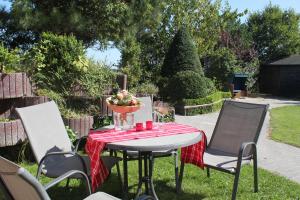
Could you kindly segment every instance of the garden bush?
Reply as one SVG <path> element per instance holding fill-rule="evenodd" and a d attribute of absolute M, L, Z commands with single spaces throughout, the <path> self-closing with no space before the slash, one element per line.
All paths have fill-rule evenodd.
<path fill-rule="evenodd" d="M 31 68 L 28 69 L 36 85 L 40 88 L 51 90 L 64 95 L 70 95 L 73 87 L 78 84 L 81 77 L 84 72 L 87 71 L 88 63 L 87 59 L 85 57 L 85 53 L 83 44 L 79 41 L 77 41 L 75 37 L 71 36 L 61 36 L 50 33 L 43 33 L 41 36 L 41 40 L 27 53 L 26 57 L 26 61 Z"/>
<path fill-rule="evenodd" d="M 161 75 L 164 77 L 171 77 L 177 73 L 178 72 L 187 70 L 191 70 L 202 75 L 204 74 L 201 65 L 199 57 L 197 53 L 197 50 L 193 43 L 193 41 L 191 37 L 185 28 L 182 28 L 176 33 L 168 51 L 165 58 L 161 71 Z"/>
<path fill-rule="evenodd" d="M 130 88 L 130 92 L 134 94 L 147 95 L 157 95 L 158 91 L 157 85 L 156 87 L 153 83 L 145 82 L 147 83 L 143 83 L 139 85 L 138 86 L 131 89 Z"/>
<path fill-rule="evenodd" d="M 13 50 L 11 50 L 7 49 L 0 41 L 0 73 L 4 73 L 3 72 L 7 73 L 19 71 L 20 67 L 20 63 L 21 59 L 17 49 Z"/>
<path fill-rule="evenodd" d="M 206 75 L 210 78 L 214 79 L 217 89 L 222 90 L 227 89 L 226 86 L 229 81 L 230 78 L 232 78 L 234 73 L 237 72 L 238 68 L 238 62 L 236 57 L 232 51 L 228 48 L 220 48 L 212 53 L 209 57 L 209 66 L 206 71 Z"/>
<path fill-rule="evenodd" d="M 99 97 L 103 95 L 104 94 L 106 90 L 112 89 L 118 87 L 116 81 L 116 76 L 117 74 L 113 71 L 106 65 L 104 63 L 96 62 L 89 60 L 88 66 L 87 67 L 87 71 L 83 73 L 80 79 L 79 83 L 82 87 L 87 96 L 95 97 Z"/>
<path fill-rule="evenodd" d="M 188 33 L 186 29 L 182 28 L 176 34 L 170 46 L 168 53 L 167 53 L 161 70 L 161 74 L 162 78 L 159 82 L 160 91 L 160 95 L 165 99 L 174 103 L 187 98 L 197 98 L 206 96 L 211 93 L 214 89 L 214 85 L 212 81 L 204 76 L 203 72 L 197 51 L 194 45 L 191 37 Z"/>
<path fill-rule="evenodd" d="M 188 98 L 191 99 L 195 98 L 204 97 L 210 94 L 211 90 L 213 90 L 211 82 L 211 80 L 205 77 L 200 74 L 193 71 L 181 71 L 183 72 L 178 72 L 175 76 L 171 77 L 168 86 L 168 96 L 173 100 L 178 101 L 182 99 Z"/>

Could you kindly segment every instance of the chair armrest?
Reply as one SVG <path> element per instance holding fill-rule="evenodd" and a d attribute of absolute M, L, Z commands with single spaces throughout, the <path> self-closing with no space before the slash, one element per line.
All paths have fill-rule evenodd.
<path fill-rule="evenodd" d="M 73 170 L 69 171 L 62 175 L 56 178 L 47 184 L 43 187 L 47 190 L 57 184 L 66 179 L 75 174 L 81 174 L 86 182 L 88 191 L 89 193 L 88 195 L 92 194 L 91 193 L 91 189 L 89 179 L 87 175 L 83 172 L 78 170 Z"/>
<path fill-rule="evenodd" d="M 51 152 L 46 154 L 41 160 L 38 165 L 38 169 L 36 177 L 38 179 L 41 173 L 42 169 L 42 165 L 45 159 L 50 156 L 65 155 L 72 155 L 79 159 L 81 163 L 85 173 L 87 173 L 87 168 L 86 164 L 83 159 L 78 153 L 70 151 L 71 152 Z"/>
<path fill-rule="evenodd" d="M 84 139 L 88 137 L 86 136 L 84 136 L 80 138 L 79 139 L 76 144 L 74 150 L 76 152 L 77 152 L 80 144 L 83 138 Z"/>
<path fill-rule="evenodd" d="M 256 143 L 252 142 L 246 142 L 242 143 L 242 144 L 239 151 L 238 158 L 237 167 L 240 166 L 243 158 L 244 150 L 245 150 L 247 146 L 251 145 L 253 148 L 253 154 L 256 158 L 256 151 L 257 153 L 256 148 Z"/>

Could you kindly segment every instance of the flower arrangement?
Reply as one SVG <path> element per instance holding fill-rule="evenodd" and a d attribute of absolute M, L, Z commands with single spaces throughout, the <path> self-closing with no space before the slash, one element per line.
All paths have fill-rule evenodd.
<path fill-rule="evenodd" d="M 106 99 L 108 107 L 114 111 L 114 112 L 123 113 L 128 113 L 137 111 L 140 107 L 141 106 L 141 102 L 134 96 L 126 90 L 123 90 L 119 92 L 111 97 L 110 97 Z"/>
<path fill-rule="evenodd" d="M 140 101 L 134 96 L 126 90 L 123 90 L 121 91 L 109 98 L 108 97 L 108 102 L 113 105 L 124 106 L 135 106 L 140 105 Z"/>

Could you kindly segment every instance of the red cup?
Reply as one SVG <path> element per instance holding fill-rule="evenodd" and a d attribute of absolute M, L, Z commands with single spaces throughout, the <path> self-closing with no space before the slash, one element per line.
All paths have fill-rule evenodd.
<path fill-rule="evenodd" d="M 136 131 L 142 131 L 143 129 L 143 123 L 136 123 Z"/>
<path fill-rule="evenodd" d="M 151 121 L 146 121 L 146 128 L 147 130 L 151 130 L 153 127 L 153 122 Z"/>

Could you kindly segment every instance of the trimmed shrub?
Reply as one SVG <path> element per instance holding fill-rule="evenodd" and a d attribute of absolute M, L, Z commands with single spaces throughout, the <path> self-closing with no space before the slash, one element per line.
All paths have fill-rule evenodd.
<path fill-rule="evenodd" d="M 223 99 L 229 98 L 231 97 L 231 93 L 229 92 L 222 92 L 218 91 L 220 92 L 216 92 L 203 98 L 193 99 L 184 99 L 181 104 L 182 105 L 177 105 L 176 109 L 182 114 L 184 114 L 190 116 L 199 114 L 203 114 L 213 112 L 218 110 L 222 107 L 223 101 Z M 184 106 L 192 106 L 194 105 L 205 105 L 200 107 L 190 108 L 188 108 L 184 109 Z M 210 104 L 208 105 L 207 105 L 204 104 Z"/>
<path fill-rule="evenodd" d="M 201 65 L 199 57 L 197 53 L 197 50 L 193 43 L 191 36 L 189 34 L 186 29 L 182 28 L 176 34 L 171 44 L 167 54 L 166 55 L 161 71 L 161 75 L 164 77 L 171 77 L 177 73 L 178 72 L 182 71 L 189 70 L 193 71 L 202 75 L 204 74 Z"/>
<path fill-rule="evenodd" d="M 193 71 L 181 71 L 183 72 L 179 72 L 174 76 L 170 78 L 168 86 L 167 85 L 168 90 L 167 90 L 169 98 L 173 101 L 178 101 L 187 98 L 195 98 L 204 97 L 210 94 L 211 90 L 213 90 L 212 85 L 211 80 L 205 77 L 200 74 Z"/>
<path fill-rule="evenodd" d="M 229 92 L 223 92 L 220 91 L 216 92 L 203 98 L 193 99 L 184 99 L 183 101 L 183 105 L 188 106 L 194 105 L 198 105 L 209 104 L 221 100 L 219 99 L 227 98 L 231 98 L 231 93 Z"/>

